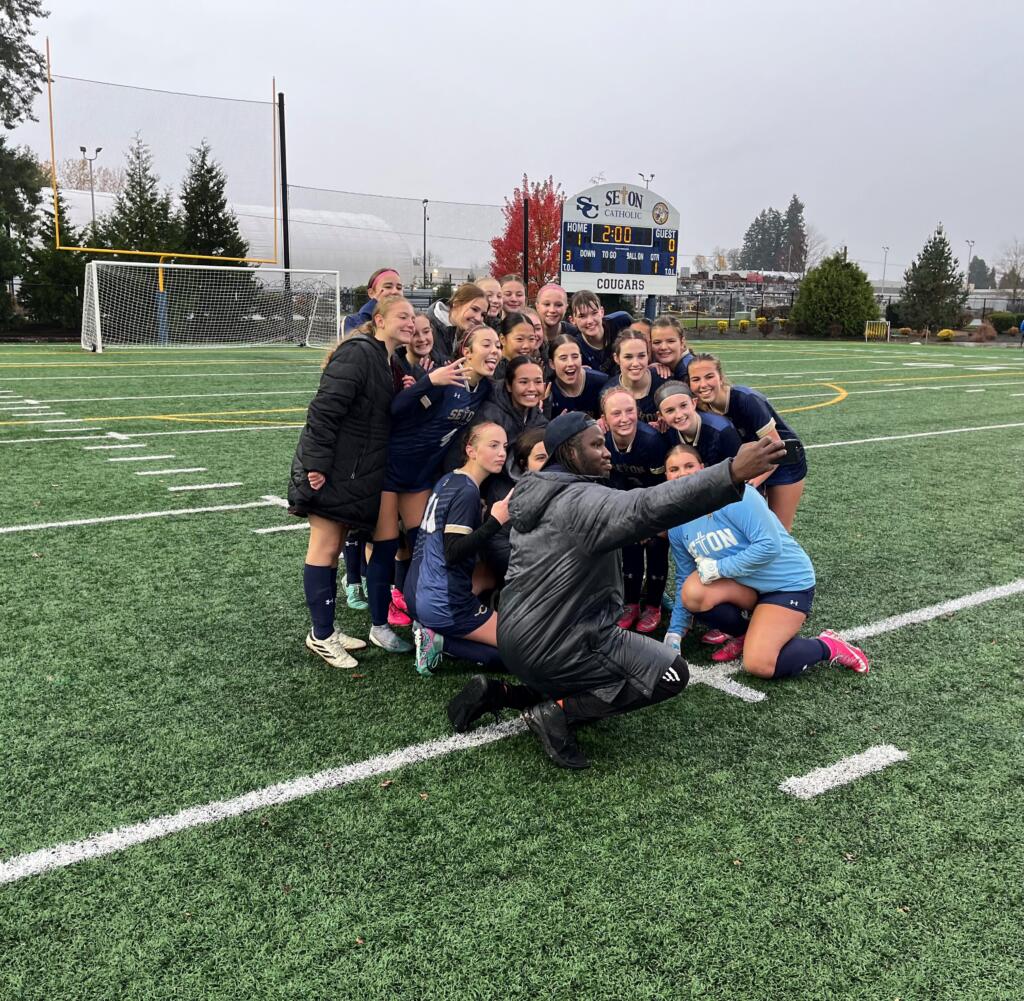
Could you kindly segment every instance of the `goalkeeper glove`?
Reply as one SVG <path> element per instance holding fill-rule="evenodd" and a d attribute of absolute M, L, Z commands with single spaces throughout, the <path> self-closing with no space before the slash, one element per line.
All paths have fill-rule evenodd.
<path fill-rule="evenodd" d="M 709 558 L 698 556 L 695 560 L 699 577 L 702 583 L 708 584 L 716 580 L 720 579 L 721 575 L 718 568 L 718 562 Z"/>
<path fill-rule="evenodd" d="M 673 632 L 669 632 L 664 635 L 663 641 L 664 645 L 676 652 L 680 651 L 681 639 L 681 634 Z"/>

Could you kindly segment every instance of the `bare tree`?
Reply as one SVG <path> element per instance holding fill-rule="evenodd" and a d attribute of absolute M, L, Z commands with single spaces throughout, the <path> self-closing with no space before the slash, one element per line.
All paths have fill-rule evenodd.
<path fill-rule="evenodd" d="M 806 268 L 809 269 L 818 266 L 827 255 L 829 246 L 828 241 L 824 234 L 812 224 L 808 224 L 806 228 Z"/>
<path fill-rule="evenodd" d="M 712 250 L 711 257 L 712 267 L 718 271 L 724 271 L 729 267 L 728 250 L 717 244 Z"/>
<path fill-rule="evenodd" d="M 709 261 L 709 258 L 702 254 L 696 254 L 693 259 L 693 270 L 696 272 L 707 272 L 713 269 Z"/>
<path fill-rule="evenodd" d="M 1009 291 L 1011 300 L 1015 302 L 1021 297 L 1021 293 L 1024 288 L 1024 243 L 1015 237 L 1012 242 L 1006 246 L 999 262 L 999 288 Z"/>
<path fill-rule="evenodd" d="M 60 188 L 88 191 L 90 188 L 89 163 L 83 158 L 65 158 L 57 162 L 57 182 Z M 125 180 L 125 174 L 122 168 L 93 165 L 93 190 L 97 192 L 117 193 L 121 191 Z M 46 161 L 41 165 L 49 177 L 51 168 L 50 161 Z"/>

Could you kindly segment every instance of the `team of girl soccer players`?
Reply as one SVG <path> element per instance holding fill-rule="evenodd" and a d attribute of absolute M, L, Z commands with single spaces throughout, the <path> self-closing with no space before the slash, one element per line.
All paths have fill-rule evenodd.
<path fill-rule="evenodd" d="M 792 678 L 823 659 L 866 674 L 866 655 L 828 629 L 816 637 L 799 635 L 813 603 L 815 576 L 810 558 L 791 534 L 808 468 L 796 433 L 760 392 L 728 381 L 718 357 L 691 352 L 678 320 L 666 315 L 648 323 L 621 312 L 606 315 L 596 295 L 544 284 L 529 307 L 526 287 L 518 275 L 467 283 L 420 315 L 404 297 L 400 274 L 386 267 L 370 276 L 368 303 L 344 324 L 344 336 L 328 357 L 294 456 L 289 490 L 290 512 L 310 520 L 303 584 L 312 622 L 305 646 L 332 666 L 353 669 L 366 642 L 335 627 L 339 560 L 344 557 L 346 604 L 369 615 L 368 642 L 392 654 L 414 654 L 417 671 L 432 675 L 446 655 L 516 674 L 522 685 L 476 675 L 448 707 L 452 726 L 463 731 L 487 711 L 518 708 L 552 760 L 566 767 L 586 767 L 574 735 L 579 723 L 646 705 L 686 686 L 686 662 L 676 655 L 688 634 L 711 647 L 714 662 L 741 661 L 743 669 L 759 678 Z M 658 678 L 624 667 L 622 684 L 586 689 L 563 679 L 546 684 L 523 650 L 540 642 L 552 623 L 538 623 L 527 641 L 502 617 L 523 606 L 527 567 L 582 559 L 583 545 L 556 554 L 576 529 L 551 530 L 520 496 L 534 475 L 547 484 L 522 496 L 579 496 L 571 512 L 621 510 L 633 530 L 609 524 L 595 537 L 598 514 L 585 523 L 592 552 L 614 551 L 592 593 L 579 593 L 578 623 L 603 610 L 579 656 L 614 665 L 616 649 L 630 650 L 625 662 L 658 664 Z M 675 586 L 666 598 L 670 551 L 675 565 Z M 656 640 L 667 607 L 672 611 L 663 640 Z M 685 491 L 661 486 L 685 478 Z M 412 641 L 396 630 L 412 627 Z"/>

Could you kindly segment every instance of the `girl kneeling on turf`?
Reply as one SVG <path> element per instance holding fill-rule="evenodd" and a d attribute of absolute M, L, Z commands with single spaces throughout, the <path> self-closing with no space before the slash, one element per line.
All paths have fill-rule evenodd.
<path fill-rule="evenodd" d="M 748 485 L 742 500 L 668 531 L 677 570 L 677 582 L 682 580 L 664 643 L 677 649 L 694 616 L 730 637 L 711 657 L 720 663 L 742 656 L 744 670 L 758 677 L 777 679 L 799 675 L 821 660 L 836 663 L 862 674 L 869 671 L 869 662 L 864 653 L 828 629 L 815 639 L 797 635 L 812 607 L 815 583 L 814 569 L 805 551 L 784 528 L 757 491 Z M 705 468 L 695 447 L 680 444 L 672 449 L 666 460 L 666 479 L 673 480 L 699 472 Z"/>
<path fill-rule="evenodd" d="M 415 618 L 416 666 L 421 675 L 432 674 L 446 642 L 451 654 L 484 660 L 473 650 L 466 645 L 496 648 L 497 615 L 473 593 L 473 576 L 479 552 L 509 519 L 508 497 L 493 503 L 486 521 L 482 519 L 481 485 L 491 475 L 504 470 L 508 440 L 502 426 L 487 421 L 469 428 L 463 446 L 464 465 L 439 479 L 426 505 L 407 582 L 407 602 Z M 491 651 L 484 656 L 489 660 L 497 658 Z"/>

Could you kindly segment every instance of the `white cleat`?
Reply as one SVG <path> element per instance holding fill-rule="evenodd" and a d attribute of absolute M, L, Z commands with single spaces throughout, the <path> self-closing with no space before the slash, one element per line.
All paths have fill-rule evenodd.
<path fill-rule="evenodd" d="M 344 641 L 349 640 L 361 644 L 357 649 L 366 646 L 363 641 L 347 637 L 337 631 L 325 639 L 316 639 L 311 630 L 307 635 L 305 642 L 306 647 L 332 666 L 337 668 L 350 669 L 357 667 L 359 663 L 347 651 Z"/>

